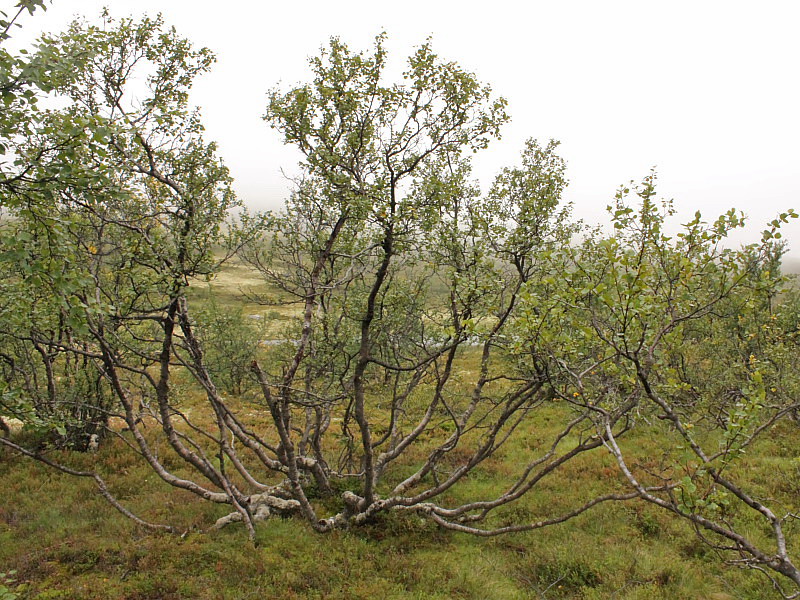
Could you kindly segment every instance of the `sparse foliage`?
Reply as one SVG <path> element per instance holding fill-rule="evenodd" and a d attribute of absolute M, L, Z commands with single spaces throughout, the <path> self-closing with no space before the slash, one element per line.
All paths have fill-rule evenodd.
<path fill-rule="evenodd" d="M 642 500 L 692 524 L 702 539 L 736 563 L 763 571 L 787 597 L 800 588 L 791 529 L 797 505 L 763 498 L 741 473 L 748 450 L 798 417 L 798 301 L 780 273 L 780 226 L 797 215 L 789 210 L 771 223 L 759 243 L 734 251 L 726 236 L 745 221 L 735 210 L 708 224 L 699 213 L 671 235 L 672 205 L 656 200 L 655 174 L 620 190 L 610 211 L 615 233 L 609 236 L 573 220 L 561 196 L 568 182 L 556 142 L 527 141 L 518 166 L 504 169 L 485 193 L 471 177 L 472 156 L 488 147 L 508 119 L 504 102 L 470 72 L 437 56 L 427 42 L 411 54 L 401 81 L 387 83 L 384 35 L 369 52 L 353 52 L 337 37 L 311 61 L 311 82 L 270 93 L 265 120 L 304 155 L 301 175 L 283 213 L 226 221 L 238 202 L 214 144 L 205 141 L 199 115 L 187 104 L 191 82 L 214 62 L 208 49 L 196 49 L 157 19 L 114 20 L 105 12 L 103 27 L 77 21 L 62 35 L 44 38 L 28 60 L 1 52 L 0 92 L 8 110 L 0 119 L 0 143 L 12 150 L 0 173 L 0 197 L 8 218 L 0 226 L 0 260 L 7 275 L 0 284 L 0 417 L 13 417 L 75 449 L 86 450 L 107 432 L 117 434 L 168 484 L 231 509 L 214 527 L 242 521 L 254 540 L 256 522 L 275 514 L 300 516 L 318 533 L 373 523 L 387 513 L 413 514 L 447 529 L 485 536 L 534 530 L 568 521 L 604 503 Z M 199 279 L 210 279 L 234 253 L 300 312 L 279 345 L 263 348 L 258 331 L 236 310 L 188 298 L 188 288 Z M 611 456 L 620 479 L 576 503 L 533 515 L 513 508 L 577 461 Z M 117 509 L 146 527 L 172 529 L 139 519 L 118 502 L 98 473 L 69 467 L 9 437 L 1 444 L 70 474 L 91 479 Z M 631 431 L 647 426 L 665 441 L 662 454 L 643 460 L 625 442 Z M 515 453 L 502 487 L 473 485 L 508 452 Z M 544 412 L 560 420 L 552 439 L 537 438 L 536 421 Z M 61 100 L 61 108 L 38 109 L 37 100 L 46 94 Z M 111 416 L 124 421 L 125 433 L 107 427 Z"/>

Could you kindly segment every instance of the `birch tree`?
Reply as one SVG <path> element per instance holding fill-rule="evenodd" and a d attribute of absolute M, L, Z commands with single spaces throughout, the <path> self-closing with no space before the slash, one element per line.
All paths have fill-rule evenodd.
<path fill-rule="evenodd" d="M 768 507 L 736 468 L 740 456 L 796 412 L 796 303 L 781 301 L 779 226 L 796 215 L 782 213 L 758 243 L 738 251 L 724 247 L 728 233 L 744 222 L 735 210 L 707 224 L 698 213 L 676 236 L 665 232 L 671 206 L 658 207 L 654 176 L 621 191 L 610 209 L 616 233 L 606 236 L 573 220 L 562 196 L 568 180 L 557 142 L 527 141 L 517 165 L 505 168 L 485 191 L 472 177 L 472 159 L 495 139 L 508 119 L 505 102 L 463 67 L 438 57 L 427 43 L 414 50 L 399 81 L 389 81 L 384 35 L 368 51 L 354 52 L 336 37 L 312 59 L 309 83 L 270 93 L 264 120 L 303 155 L 300 176 L 283 212 L 226 224 L 229 211 L 238 206 L 229 175 L 187 99 L 192 80 L 209 69 L 214 59 L 156 19 L 116 20 L 105 14 L 103 27 L 76 21 L 65 34 L 42 39 L 37 56 L 49 79 L 38 90 L 60 97 L 64 107 L 42 112 L 2 139 L 13 144 L 16 171 L 3 171 L 2 202 L 15 218 L 3 224 L 0 258 L 10 275 L 1 283 L 0 336 L 3 381 L 1 414 L 65 434 L 72 427 L 76 448 L 87 447 L 91 434 L 112 433 L 141 456 L 164 482 L 229 509 L 212 527 L 242 523 L 254 541 L 257 523 L 275 514 L 293 515 L 320 533 L 377 522 L 387 512 L 414 515 L 451 530 L 488 537 L 558 525 L 608 502 L 643 501 L 670 512 L 739 564 L 763 570 L 788 597 L 800 582 L 789 528 L 797 506 Z M 234 251 L 300 311 L 281 344 L 257 353 L 249 371 L 258 394 L 237 395 L 242 373 L 224 375 L 188 290 L 192 281 L 212 277 Z M 576 458 L 612 456 L 622 482 L 542 514 L 521 517 L 512 510 Z M 73 475 L 91 478 L 113 506 L 145 527 L 175 531 L 173 526 L 147 522 L 117 501 L 107 481 L 4 437 L 0 444 Z M 659 468 L 639 465 L 624 441 L 641 424 L 659 426 L 665 445 Z M 541 413 L 559 414 L 558 431 L 549 439 L 533 438 Z M 471 485 L 498 461 L 509 467 L 498 486 Z M 721 374 L 702 359 L 710 354 L 733 366 Z M 750 511 L 767 526 L 764 535 L 748 530 Z M 181 393 L 187 386 L 203 395 L 189 407 Z M 125 422 L 125 433 L 105 427 L 112 415 Z"/>

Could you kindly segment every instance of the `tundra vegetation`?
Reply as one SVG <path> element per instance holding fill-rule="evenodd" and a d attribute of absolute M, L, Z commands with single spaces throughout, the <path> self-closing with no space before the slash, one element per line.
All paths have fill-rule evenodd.
<path fill-rule="evenodd" d="M 307 546 L 312 531 L 348 547 L 359 528 L 378 540 L 411 535 L 443 545 L 467 535 L 513 539 L 520 553 L 557 533 L 602 527 L 606 539 L 638 527 L 626 544 L 646 547 L 660 531 L 689 526 L 709 574 L 716 560 L 745 568 L 749 574 L 724 573 L 761 594 L 796 598 L 800 590 L 797 550 L 800 298 L 781 273 L 780 225 L 797 216 L 790 209 L 768 224 L 759 241 L 736 250 L 725 240 L 745 219 L 735 209 L 709 222 L 698 213 L 678 226 L 671 203 L 657 199 L 655 172 L 620 189 L 609 207 L 612 235 L 582 225 L 561 198 L 568 181 L 557 142 L 527 141 L 517 165 L 505 168 L 485 190 L 470 176 L 473 156 L 489 147 L 507 121 L 506 102 L 468 71 L 437 56 L 427 42 L 413 52 L 399 81 L 387 81 L 384 35 L 366 52 L 354 52 L 336 37 L 311 60 L 309 83 L 270 92 L 264 120 L 302 154 L 301 173 L 282 212 L 249 216 L 231 189 L 231 177 L 188 99 L 192 81 L 214 63 L 210 50 L 197 49 L 158 19 L 115 19 L 105 12 L 100 26 L 77 20 L 62 34 L 43 37 L 33 52 L 14 54 L 0 47 L 1 224 L 0 229 L 0 423 L 4 428 L 2 477 L 47 477 L 35 463 L 65 475 L 61 489 L 94 489 L 137 527 L 181 534 L 230 526 L 256 543 L 280 534 Z M 539 559 L 518 579 L 520 598 L 591 593 L 609 579 L 635 597 L 652 597 L 678 574 L 643 581 L 580 564 Z M 241 300 L 220 293 L 214 279 L 235 270 L 258 282 Z M 25 0 L 0 23 L 4 46 L 22 12 L 43 8 L 40 0 Z M 149 490 L 160 499 L 170 487 L 181 501 L 138 502 L 131 488 Z M 272 568 L 293 570 L 290 542 L 282 542 L 284 555 Z M 2 517 L 25 499 L 5 495 Z M 274 343 L 258 344 L 268 330 Z"/>

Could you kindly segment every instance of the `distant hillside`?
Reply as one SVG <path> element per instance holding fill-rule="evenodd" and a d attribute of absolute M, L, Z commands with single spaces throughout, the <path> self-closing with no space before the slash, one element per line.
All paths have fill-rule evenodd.
<path fill-rule="evenodd" d="M 800 258 L 793 257 L 791 258 L 786 257 L 782 261 L 782 269 L 783 273 L 788 274 L 792 274 L 796 275 L 800 274 Z"/>

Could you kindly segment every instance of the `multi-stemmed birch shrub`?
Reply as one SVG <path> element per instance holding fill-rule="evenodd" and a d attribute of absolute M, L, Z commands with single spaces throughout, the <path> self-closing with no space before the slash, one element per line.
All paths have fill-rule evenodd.
<path fill-rule="evenodd" d="M 6 85 L 10 95 L 22 89 L 30 100 L 9 100 L 18 121 L 2 121 L 3 144 L 14 151 L 0 179 L 3 207 L 0 318 L 1 418 L 15 417 L 77 448 L 93 447 L 113 416 L 126 423 L 120 436 L 166 483 L 231 509 L 215 526 L 241 521 L 254 539 L 256 523 L 276 513 L 295 515 L 319 532 L 356 526 L 389 512 L 414 514 L 449 529 L 483 535 L 531 530 L 560 523 L 609 501 L 644 500 L 690 522 L 707 541 L 743 563 L 799 586 L 788 524 L 797 507 L 784 499 L 767 506 L 736 469 L 744 452 L 763 435 L 781 435 L 796 410 L 797 302 L 780 302 L 778 226 L 795 214 L 780 215 L 759 243 L 739 251 L 724 248 L 727 232 L 743 223 L 734 211 L 707 225 L 699 215 L 674 234 L 666 228 L 671 209 L 655 202 L 654 176 L 620 192 L 612 209 L 613 236 L 575 224 L 561 198 L 567 179 L 556 143 L 527 142 L 518 166 L 506 168 L 484 192 L 471 178 L 472 156 L 486 149 L 506 121 L 505 102 L 463 68 L 439 58 L 427 43 L 414 52 L 398 82 L 387 81 L 384 39 L 379 36 L 371 52 L 355 53 L 336 38 L 311 62 L 312 80 L 306 85 L 271 92 L 265 118 L 303 157 L 295 189 L 283 212 L 226 224 L 229 210 L 237 206 L 229 176 L 187 100 L 191 82 L 214 60 L 156 20 L 114 21 L 107 16 L 103 28 L 76 23 L 63 35 L 43 40 L 34 58 L 9 62 L 21 75 Z M 192 282 L 209 277 L 234 253 L 261 274 L 276 296 L 299 307 L 280 342 L 257 352 L 244 386 L 241 371 L 226 378 L 224 334 L 186 296 Z M 574 459 L 587 453 L 610 454 L 621 476 L 571 507 L 554 498 L 546 514 L 509 510 Z M 105 498 L 140 524 L 156 527 L 122 507 L 99 474 L 73 468 L 5 436 L 1 444 L 72 474 L 94 478 Z M 624 439 L 641 425 L 664 442 L 663 455 L 643 463 Z M 557 436 L 545 440 L 536 429 L 542 410 L 562 420 Z M 496 485 L 475 485 L 475 478 L 503 463 Z M 48 93 L 60 99 L 54 108 L 37 110 L 30 101 Z M 186 407 L 186 382 L 204 398 Z M 753 534 L 754 517 L 766 526 Z"/>

